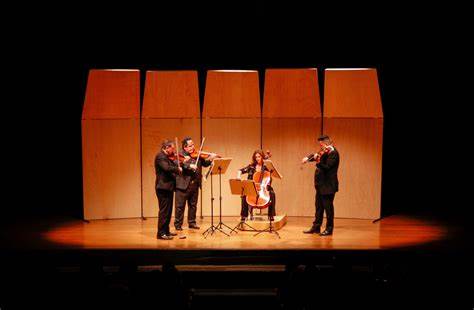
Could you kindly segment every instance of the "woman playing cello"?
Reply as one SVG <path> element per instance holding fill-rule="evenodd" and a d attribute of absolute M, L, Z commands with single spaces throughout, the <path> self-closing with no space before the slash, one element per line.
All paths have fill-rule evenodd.
<path fill-rule="evenodd" d="M 269 151 L 266 155 L 262 150 L 257 150 L 253 152 L 252 158 L 252 162 L 247 166 L 238 170 L 238 174 L 237 178 L 241 178 L 241 174 L 248 174 L 247 179 L 255 181 L 258 185 L 262 184 L 266 184 L 266 188 L 262 189 L 260 197 L 250 197 L 242 196 L 241 211 L 241 222 L 245 221 L 249 214 L 249 207 L 251 219 L 253 218 L 253 208 L 260 208 L 260 209 L 268 207 L 268 216 L 270 221 L 272 221 L 275 214 L 276 197 L 273 189 L 271 186 L 271 177 L 269 172 L 263 161 L 269 157 Z M 265 199 L 265 195 L 268 199 L 261 203 L 262 198 Z"/>

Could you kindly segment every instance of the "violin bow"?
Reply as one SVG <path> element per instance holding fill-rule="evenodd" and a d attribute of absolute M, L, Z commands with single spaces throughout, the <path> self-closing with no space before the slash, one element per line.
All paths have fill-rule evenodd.
<path fill-rule="evenodd" d="M 202 138 L 204 139 L 202 139 L 200 147 L 196 161 L 196 165 L 199 160 L 202 150 L 205 139 L 205 137 Z"/>
<path fill-rule="evenodd" d="M 179 152 L 178 141 L 177 137 L 175 137 L 175 144 L 176 146 L 175 151 L 177 160 L 178 170 L 180 167 L 179 156 Z"/>

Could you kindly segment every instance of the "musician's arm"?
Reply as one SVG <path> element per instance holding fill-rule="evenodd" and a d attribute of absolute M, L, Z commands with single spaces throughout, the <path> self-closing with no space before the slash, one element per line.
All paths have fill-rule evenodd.
<path fill-rule="evenodd" d="M 332 153 L 329 153 L 327 160 L 325 163 L 317 163 L 316 166 L 320 169 L 324 170 L 328 170 L 332 168 L 332 167 L 336 165 L 338 158 L 337 154 L 334 152 L 330 152 Z"/>
<path fill-rule="evenodd" d="M 249 173 L 250 165 L 247 166 L 238 170 L 237 173 L 237 178 L 241 178 L 242 173 L 243 174 L 245 174 Z"/>
<path fill-rule="evenodd" d="M 169 172 L 179 173 L 179 171 L 178 167 L 174 165 L 170 165 L 168 160 L 164 159 L 157 158 L 156 163 L 162 170 Z"/>
<path fill-rule="evenodd" d="M 210 160 L 204 159 L 200 159 L 201 163 L 202 166 L 205 167 L 209 167 L 211 165 L 212 161 Z"/>
<path fill-rule="evenodd" d="M 307 156 L 303 158 L 302 163 L 311 162 L 315 161 L 315 154 L 311 154 L 307 155 Z"/>

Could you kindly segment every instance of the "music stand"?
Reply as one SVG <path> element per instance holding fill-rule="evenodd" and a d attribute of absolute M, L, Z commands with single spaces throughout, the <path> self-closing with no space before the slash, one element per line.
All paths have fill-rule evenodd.
<path fill-rule="evenodd" d="M 241 197 L 249 195 L 257 196 L 257 192 L 254 180 L 252 180 L 230 179 L 229 182 L 231 189 L 231 193 L 235 195 L 240 195 Z M 253 231 L 259 231 L 248 224 L 244 222 L 240 222 L 230 231 L 230 235 L 233 232 L 237 233 L 236 229 L 240 226 L 240 227 L 244 226 L 244 225 L 248 227 Z"/>
<path fill-rule="evenodd" d="M 264 164 L 270 173 L 272 177 L 276 178 L 277 179 L 282 179 L 282 175 L 279 173 L 271 160 L 264 160 Z M 270 218 L 270 222 L 269 227 L 263 230 L 261 230 L 253 236 L 256 236 L 261 233 L 264 232 L 272 233 L 276 234 L 281 240 L 281 238 L 279 234 L 276 230 L 273 229 L 273 222 L 272 218 L 274 217 L 268 217 Z"/>
<path fill-rule="evenodd" d="M 211 167 L 209 168 L 211 177 L 211 226 L 207 230 L 202 233 L 206 239 L 210 232 L 211 236 L 216 230 L 230 237 L 230 235 L 225 232 L 221 227 L 224 226 L 230 229 L 232 229 L 222 222 L 222 204 L 221 181 L 221 174 L 225 173 L 232 159 L 233 158 L 217 158 L 214 159 Z M 213 224 L 213 203 L 214 199 L 213 192 L 213 180 L 212 176 L 215 174 L 219 174 L 219 223 L 216 225 Z"/>

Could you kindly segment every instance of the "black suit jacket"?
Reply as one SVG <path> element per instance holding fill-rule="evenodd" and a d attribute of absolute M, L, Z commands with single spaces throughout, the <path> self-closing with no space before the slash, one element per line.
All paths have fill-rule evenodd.
<path fill-rule="evenodd" d="M 163 151 L 160 151 L 155 158 L 155 171 L 156 175 L 155 188 L 161 190 L 174 191 L 176 183 L 175 179 L 177 174 L 180 174 L 176 163 L 169 159 Z"/>
<path fill-rule="evenodd" d="M 320 194 L 325 195 L 336 193 L 338 190 L 338 179 L 337 174 L 339 163 L 339 152 L 335 149 L 328 153 L 324 154 L 321 158 L 320 162 L 316 164 L 316 169 L 314 178 L 315 188 Z M 314 161 L 314 154 L 308 155 L 309 161 Z"/>
<path fill-rule="evenodd" d="M 201 166 L 206 167 L 210 166 L 211 162 L 200 158 L 197 163 L 198 169 L 195 171 L 189 167 L 194 162 L 193 160 L 182 164 L 183 172 L 181 175 L 177 175 L 176 180 L 176 188 L 182 190 L 186 190 L 191 182 L 194 181 L 198 183 L 198 186 L 201 182 Z M 182 151 L 181 154 L 185 156 L 190 156 L 187 152 Z"/>

